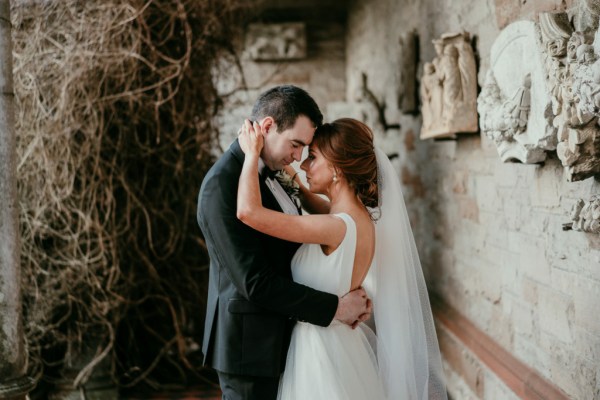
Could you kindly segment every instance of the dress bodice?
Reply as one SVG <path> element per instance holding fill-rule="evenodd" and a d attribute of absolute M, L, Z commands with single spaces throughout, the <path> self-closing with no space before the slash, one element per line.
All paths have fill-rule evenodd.
<path fill-rule="evenodd" d="M 378 365 L 375 351 L 377 339 L 371 330 L 362 323 L 356 330 L 335 319 L 328 327 L 322 327 L 299 321 L 294 328 L 286 362 L 286 368 L 280 384 L 278 400 L 303 400 L 308 398 L 318 400 L 361 400 L 367 399 L 386 400 L 382 382 L 378 374 Z M 295 281 L 319 290 L 343 296 L 350 290 L 357 243 L 357 229 L 354 221 L 347 213 L 335 214 L 346 223 L 346 232 L 340 245 L 329 255 L 324 254 L 319 244 L 304 244 L 297 251 L 292 261 L 292 274 Z"/>
<path fill-rule="evenodd" d="M 350 289 L 356 249 L 357 239 L 357 231 L 355 222 L 348 214 L 344 213 L 333 214 L 342 219 L 346 225 L 346 233 L 340 245 L 331 254 L 326 255 L 319 244 L 304 244 L 298 249 L 291 262 L 292 273 L 294 281 L 321 291 L 332 293 L 341 296 L 347 293 Z"/>

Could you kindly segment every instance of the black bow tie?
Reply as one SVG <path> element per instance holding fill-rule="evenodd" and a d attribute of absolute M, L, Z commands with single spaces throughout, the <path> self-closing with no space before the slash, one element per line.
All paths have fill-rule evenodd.
<path fill-rule="evenodd" d="M 276 173 L 279 171 L 274 171 L 265 166 L 262 172 L 261 177 L 265 180 L 268 178 L 275 179 Z"/>

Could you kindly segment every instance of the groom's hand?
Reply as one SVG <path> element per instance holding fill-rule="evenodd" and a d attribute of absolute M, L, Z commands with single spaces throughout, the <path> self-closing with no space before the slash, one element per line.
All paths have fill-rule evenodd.
<path fill-rule="evenodd" d="M 372 302 L 368 297 L 366 292 L 363 288 L 359 288 L 352 291 L 340 298 L 334 319 L 340 320 L 354 329 L 360 323 L 370 318 L 372 311 Z"/>

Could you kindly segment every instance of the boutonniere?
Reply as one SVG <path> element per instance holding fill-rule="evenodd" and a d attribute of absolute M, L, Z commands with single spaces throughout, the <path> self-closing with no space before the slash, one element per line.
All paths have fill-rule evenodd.
<path fill-rule="evenodd" d="M 281 186 L 293 202 L 297 208 L 300 208 L 301 204 L 299 196 L 299 185 L 294 179 L 296 175 L 291 176 L 284 170 L 280 170 L 275 173 L 275 177 Z"/>

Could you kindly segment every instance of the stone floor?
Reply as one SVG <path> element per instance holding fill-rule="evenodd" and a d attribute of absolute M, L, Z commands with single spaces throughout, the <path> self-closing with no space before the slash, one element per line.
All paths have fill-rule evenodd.
<path fill-rule="evenodd" d="M 121 400 L 221 400 L 221 391 L 217 388 L 202 385 L 181 390 L 171 391 L 160 393 L 131 394 L 120 396 Z"/>
<path fill-rule="evenodd" d="M 221 393 L 216 375 L 217 374 L 209 373 L 203 379 L 196 382 L 187 387 L 180 387 L 171 389 L 157 390 L 137 390 L 119 394 L 119 400 L 221 400 Z"/>

